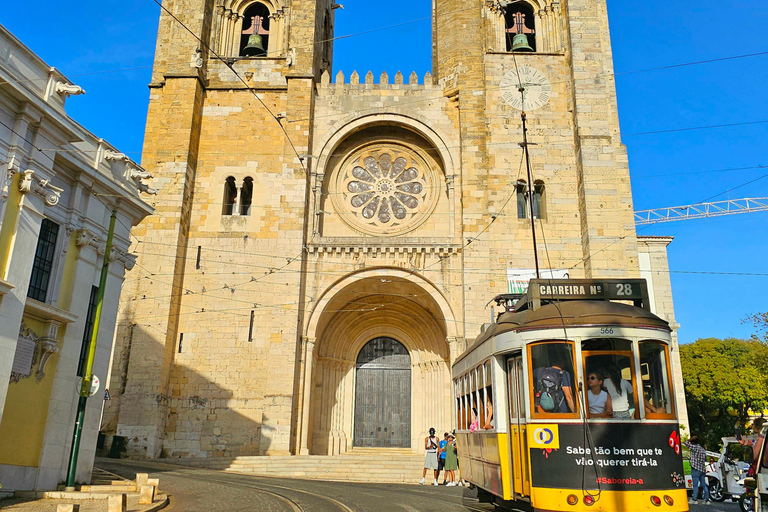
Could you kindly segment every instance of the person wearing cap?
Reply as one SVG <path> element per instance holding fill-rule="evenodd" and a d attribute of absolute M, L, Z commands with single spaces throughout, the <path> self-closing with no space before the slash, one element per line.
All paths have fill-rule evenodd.
<path fill-rule="evenodd" d="M 429 428 L 429 436 L 425 438 L 425 446 L 426 454 L 422 478 L 419 485 L 424 485 L 426 474 L 428 469 L 432 469 L 434 473 L 434 479 L 432 485 L 437 486 L 438 484 L 437 478 L 438 476 L 438 458 L 440 450 L 438 439 L 435 435 L 435 428 Z"/>
<path fill-rule="evenodd" d="M 448 443 L 449 433 L 445 431 L 444 438 L 439 442 L 439 446 L 438 467 L 437 478 L 439 481 L 440 472 L 443 471 L 446 459 L 446 447 Z M 443 480 L 443 485 L 447 485 L 447 472 L 445 472 Z"/>
<path fill-rule="evenodd" d="M 447 486 L 454 486 L 458 485 L 455 479 L 455 472 L 458 468 L 458 461 L 455 437 L 449 434 L 448 437 L 448 443 L 446 447 L 446 455 L 444 467 L 448 480 Z"/>

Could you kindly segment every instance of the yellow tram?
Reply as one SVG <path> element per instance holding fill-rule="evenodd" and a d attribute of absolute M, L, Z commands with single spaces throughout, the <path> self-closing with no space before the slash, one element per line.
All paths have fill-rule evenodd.
<path fill-rule="evenodd" d="M 480 500 L 537 512 L 569 511 L 637 512 L 646 510 L 687 511 L 688 506 L 670 362 L 672 342 L 670 324 L 650 312 L 646 280 L 639 279 L 568 280 L 564 279 L 531 280 L 528 293 L 513 304 L 511 296 L 502 296 L 509 308 L 458 359 L 452 369 L 458 445 L 462 477 L 477 487 Z"/>

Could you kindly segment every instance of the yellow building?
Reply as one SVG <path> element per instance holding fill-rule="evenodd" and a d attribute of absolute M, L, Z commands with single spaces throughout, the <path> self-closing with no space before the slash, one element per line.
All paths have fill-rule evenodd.
<path fill-rule="evenodd" d="M 361 447 L 421 449 L 428 427 L 452 428 L 450 365 L 493 314 L 487 303 L 532 273 L 534 258 L 528 203 L 533 198 L 541 265 L 569 277 L 649 277 L 657 313 L 675 323 L 666 259 L 667 240 L 636 237 L 627 156 L 620 134 L 605 0 L 530 1 L 440 0 L 433 1 L 433 71 L 425 77 L 333 71 L 334 2 L 327 0 L 219 0 L 210 8 L 188 0 L 167 0 L 164 4 L 194 35 L 166 14 L 160 20 L 143 157 L 157 190 L 157 213 L 137 226 L 139 274 L 123 291 L 110 390 L 116 391 L 105 412 L 105 430 L 127 440 L 126 455 L 139 457 L 224 458 L 240 455 L 339 454 Z M 522 106 L 527 110 L 533 183 L 522 172 Z M 682 390 L 676 346 L 673 350 L 680 401 Z"/>
<path fill-rule="evenodd" d="M 128 252 L 130 228 L 153 211 L 150 206 L 139 198 L 139 190 L 148 188 L 139 181 L 145 174 L 136 164 L 68 117 L 65 108 L 67 97 L 85 92 L 55 69 L 50 67 L 0 25 L 0 162 L 3 171 L 0 180 L 0 484 L 3 490 L 52 489 L 66 477 L 77 402 L 76 382 L 82 373 L 84 339 L 89 337 L 93 324 L 95 290 L 99 281 L 111 208 L 117 203 L 119 221 L 112 254 L 93 373 L 105 384 L 107 380 L 118 301 L 125 272 L 133 267 L 136 258 Z M 103 390 L 89 400 L 76 480 L 83 482 L 90 477 L 96 445 L 103 394 Z"/>

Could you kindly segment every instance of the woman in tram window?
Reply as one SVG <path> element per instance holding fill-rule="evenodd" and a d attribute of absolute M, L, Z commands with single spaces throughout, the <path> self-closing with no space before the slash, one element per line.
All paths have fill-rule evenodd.
<path fill-rule="evenodd" d="M 597 418 L 609 418 L 613 417 L 611 397 L 603 386 L 604 382 L 603 376 L 598 372 L 592 372 L 588 374 L 588 400 L 590 417 Z"/>
<path fill-rule="evenodd" d="M 604 386 L 611 398 L 611 402 L 613 411 L 613 418 L 618 419 L 629 419 L 633 416 L 629 410 L 634 408 L 634 399 L 633 386 L 629 381 L 622 379 L 620 369 L 618 365 L 612 364 L 602 373 L 605 375 Z"/>
<path fill-rule="evenodd" d="M 488 430 L 495 428 L 494 425 L 493 412 L 492 397 L 490 388 L 488 388 L 487 399 L 486 405 L 485 424 L 483 425 L 483 429 Z"/>

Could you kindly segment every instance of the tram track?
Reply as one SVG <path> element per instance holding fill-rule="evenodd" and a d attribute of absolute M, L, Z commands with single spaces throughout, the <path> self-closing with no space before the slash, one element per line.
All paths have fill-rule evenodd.
<path fill-rule="evenodd" d="M 443 498 L 437 497 L 434 494 L 415 490 L 410 490 L 398 489 L 398 494 L 406 494 L 426 498 L 432 501 L 438 501 L 455 505 L 459 504 L 469 510 L 476 512 L 489 512 L 489 509 L 485 508 L 486 509 L 479 508 L 463 503 L 466 498 L 462 496 L 462 502 L 460 503 Z M 379 487 L 372 487 L 365 484 L 357 484 L 357 488 L 364 488 L 370 490 L 381 490 Z"/>
<path fill-rule="evenodd" d="M 227 479 L 197 476 L 193 472 L 185 470 L 175 472 L 179 475 L 183 475 L 184 477 L 200 481 L 217 483 L 221 485 L 229 486 L 233 486 L 250 489 L 277 497 L 290 505 L 294 512 L 306 512 L 307 509 L 301 503 L 290 497 L 282 493 L 269 490 L 269 488 L 305 495 L 331 503 L 343 512 L 356 512 L 343 503 L 333 498 L 320 494 L 305 490 L 268 483 L 261 482 L 258 484 L 251 483 L 237 482 Z M 247 477 L 247 475 L 239 475 L 228 472 L 228 475 L 238 477 Z M 211 472 L 215 475 L 219 472 Z"/>
<path fill-rule="evenodd" d="M 271 483 L 272 477 L 258 477 L 251 475 L 200 468 L 191 468 L 161 463 L 153 463 L 160 471 L 164 470 L 168 476 L 186 479 L 198 482 L 251 490 L 266 498 L 271 498 L 274 504 L 292 512 L 309 512 L 321 506 L 323 510 L 336 510 L 340 512 L 358 512 L 358 510 L 324 493 L 287 486 L 284 481 Z M 448 505 L 459 506 L 470 512 L 491 512 L 492 508 L 482 508 L 476 498 L 454 495 L 454 500 L 429 492 L 421 491 L 417 488 L 409 489 L 402 485 L 395 489 L 387 489 L 381 485 L 361 483 L 353 483 L 354 490 L 368 492 L 373 495 L 390 493 L 400 495 L 406 495 L 432 502 L 436 501 Z M 302 482 L 318 484 L 346 484 L 343 482 L 325 482 L 317 480 L 302 480 Z M 120 461 L 126 466 L 137 466 L 141 465 L 131 461 Z M 178 505 L 174 506 L 173 494 L 169 510 L 181 510 Z M 329 493 L 337 492 L 331 487 L 327 487 Z M 330 509 L 323 507 L 319 503 L 325 503 Z M 257 482 L 249 481 L 257 477 Z M 467 499 L 474 503 L 466 503 Z M 372 509 L 368 506 L 364 506 L 368 510 Z"/>

